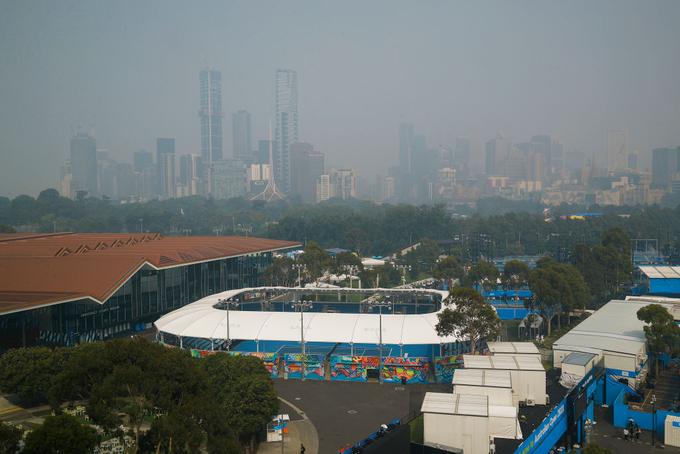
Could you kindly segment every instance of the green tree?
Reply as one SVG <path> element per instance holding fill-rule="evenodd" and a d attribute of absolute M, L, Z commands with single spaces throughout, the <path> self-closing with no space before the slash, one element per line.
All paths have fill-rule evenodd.
<path fill-rule="evenodd" d="M 68 355 L 68 350 L 62 348 L 52 349 L 45 347 L 11 349 L 0 357 L 0 390 L 5 393 L 15 394 L 28 405 L 34 405 L 47 402 L 49 390 L 55 382 L 55 378 L 62 369 Z"/>
<path fill-rule="evenodd" d="M 496 312 L 484 299 L 478 292 L 471 288 L 459 287 L 452 290 L 444 302 L 444 309 L 438 313 L 438 322 L 436 326 L 437 333 L 441 336 L 447 336 L 457 333 L 462 337 L 467 337 L 470 341 L 472 355 L 476 353 L 476 344 L 482 340 L 495 338 L 500 333 L 501 323 Z"/>
<path fill-rule="evenodd" d="M 664 354 L 675 355 L 680 354 L 680 328 L 675 322 L 673 317 L 664 306 L 657 304 L 650 304 L 638 310 L 636 318 L 648 324 L 644 328 L 649 350 L 655 357 L 655 373 L 658 377 L 659 369 L 659 355 Z"/>
<path fill-rule="evenodd" d="M 88 454 L 92 452 L 97 443 L 97 436 L 94 429 L 80 422 L 77 418 L 64 414 L 54 416 L 49 416 L 45 419 L 43 424 L 32 431 L 26 436 L 25 447 L 22 453 L 25 454 Z"/>
<path fill-rule="evenodd" d="M 271 264 L 266 268 L 263 274 L 264 280 L 269 286 L 283 286 L 287 287 L 296 282 L 297 278 L 296 270 L 293 269 L 294 260 L 284 256 L 282 257 L 274 257 Z"/>
<path fill-rule="evenodd" d="M 504 285 L 509 288 L 518 289 L 528 284 L 529 272 L 529 268 L 526 263 L 516 260 L 510 260 L 505 263 L 503 273 L 501 278 Z"/>
<path fill-rule="evenodd" d="M 449 281 L 449 288 L 453 288 L 452 282 L 457 279 L 460 280 L 464 275 L 463 267 L 455 256 L 447 256 L 447 257 L 437 262 L 433 273 L 433 277 L 444 280 Z"/>
<path fill-rule="evenodd" d="M 468 275 L 468 277 L 472 282 L 481 286 L 485 290 L 489 291 L 495 288 L 499 274 L 498 270 L 493 263 L 482 260 L 481 259 L 477 264 L 472 267 Z"/>
<path fill-rule="evenodd" d="M 10 423 L 0 422 L 0 454 L 13 454 L 18 452 L 23 432 L 20 428 Z"/>
<path fill-rule="evenodd" d="M 327 252 L 314 241 L 309 241 L 305 247 L 302 254 L 299 257 L 299 261 L 306 266 L 307 273 L 312 279 L 316 279 L 319 277 L 332 266 L 332 260 Z"/>
<path fill-rule="evenodd" d="M 278 400 L 269 374 L 259 359 L 247 356 L 211 355 L 203 360 L 202 365 L 207 375 L 211 391 L 215 400 L 223 408 L 228 411 L 224 423 L 233 430 L 236 436 L 244 442 L 253 442 L 255 434 L 263 428 L 278 411 Z"/>

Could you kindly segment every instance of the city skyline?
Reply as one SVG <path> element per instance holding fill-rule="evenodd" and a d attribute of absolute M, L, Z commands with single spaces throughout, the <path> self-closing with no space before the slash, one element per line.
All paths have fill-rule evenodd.
<path fill-rule="evenodd" d="M 577 151 L 606 161 L 608 130 L 628 130 L 628 150 L 640 150 L 640 168 L 651 168 L 651 149 L 679 144 L 680 94 L 674 81 L 680 76 L 680 62 L 666 57 L 680 53 L 679 35 L 672 19 L 680 13 L 678 3 L 659 1 L 653 9 L 633 2 L 523 3 L 523 7 L 497 2 L 488 5 L 450 4 L 405 5 L 384 16 L 385 2 L 368 5 L 357 15 L 359 3 L 350 3 L 342 8 L 302 2 L 292 9 L 256 2 L 246 5 L 218 5 L 207 13 L 179 3 L 122 4 L 118 7 L 80 3 L 43 3 L 40 9 L 17 3 L 0 6 L 0 55 L 11 64 L 0 67 L 0 95 L 5 102 L 0 108 L 0 151 L 3 161 L 0 194 L 11 196 L 57 185 L 62 160 L 69 154 L 70 129 L 79 124 L 94 126 L 96 142 L 106 147 L 114 159 L 128 162 L 138 149 L 153 150 L 155 137 L 176 137 L 178 154 L 200 154 L 200 129 L 195 116 L 200 107 L 196 91 L 196 72 L 207 65 L 222 72 L 223 116 L 245 109 L 252 114 L 253 141 L 266 137 L 266 123 L 275 117 L 274 90 L 270 75 L 283 66 L 296 69 L 302 89 L 299 96 L 300 138 L 323 150 L 330 166 L 358 168 L 363 175 L 386 174 L 385 163 L 397 161 L 399 144 L 394 132 L 400 122 L 411 122 L 435 145 L 452 146 L 459 135 L 470 139 L 471 162 L 478 168 L 483 165 L 484 143 L 501 131 L 514 142 L 542 133 L 560 139 L 568 152 Z M 231 127 L 223 128 L 224 157 L 231 156 Z M 180 40 L 177 29 L 197 31 Z M 160 19 L 151 24 L 143 19 L 153 12 Z"/>

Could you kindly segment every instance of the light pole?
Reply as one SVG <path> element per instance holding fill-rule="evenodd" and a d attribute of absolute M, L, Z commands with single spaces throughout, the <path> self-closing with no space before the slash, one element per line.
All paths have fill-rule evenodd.
<path fill-rule="evenodd" d="M 230 334 L 230 310 L 233 306 L 235 308 L 239 306 L 239 302 L 238 298 L 229 298 L 227 299 L 223 299 L 219 300 L 219 305 L 226 307 L 227 313 L 227 338 L 226 342 L 227 346 L 227 350 L 230 350 L 231 341 Z"/>
<path fill-rule="evenodd" d="M 312 308 L 312 301 L 302 300 L 292 303 L 291 306 L 295 309 L 300 311 L 301 335 L 301 351 L 302 355 L 301 362 L 301 370 L 302 380 L 305 381 L 306 355 L 305 351 L 304 330 L 304 316 L 303 318 L 304 311 Z"/>
<path fill-rule="evenodd" d="M 656 422 L 656 414 L 655 410 L 656 398 L 655 394 L 652 394 L 651 400 L 650 402 L 652 406 L 652 446 L 655 446 L 655 442 Z"/>
<path fill-rule="evenodd" d="M 358 267 L 355 265 L 346 265 L 342 268 L 349 274 L 349 279 L 350 289 L 353 288 L 352 282 L 352 278 L 358 273 Z"/>
<path fill-rule="evenodd" d="M 406 276 L 405 278 L 406 271 L 410 271 L 412 266 L 408 265 L 398 265 L 396 266 L 400 271 L 401 269 L 401 284 L 403 287 L 406 283 Z"/>
<path fill-rule="evenodd" d="M 302 271 L 306 271 L 306 265 L 300 263 L 297 263 L 292 265 L 292 267 L 298 271 L 298 275 L 297 286 L 300 287 L 301 285 L 301 275 Z"/>
<path fill-rule="evenodd" d="M 372 301 L 368 303 L 371 308 L 379 307 L 379 383 L 382 384 L 383 382 L 382 370 L 383 366 L 383 351 L 382 328 L 382 308 L 384 307 L 389 309 L 391 306 L 390 300 L 386 300 L 382 301 Z"/>

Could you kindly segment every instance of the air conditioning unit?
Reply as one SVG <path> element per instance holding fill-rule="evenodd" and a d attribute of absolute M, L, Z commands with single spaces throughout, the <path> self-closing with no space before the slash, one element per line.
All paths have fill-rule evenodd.
<path fill-rule="evenodd" d="M 526 406 L 532 407 L 535 406 L 535 400 L 533 399 L 527 399 L 526 402 Z"/>

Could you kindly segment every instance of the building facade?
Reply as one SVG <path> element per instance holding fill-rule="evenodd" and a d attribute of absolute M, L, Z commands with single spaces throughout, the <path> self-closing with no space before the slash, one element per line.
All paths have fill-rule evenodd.
<path fill-rule="evenodd" d="M 98 195 L 97 166 L 97 159 L 96 140 L 91 136 L 84 133 L 78 133 L 71 138 L 70 145 L 71 181 L 70 187 L 72 195 L 76 195 L 79 192 L 85 192 L 88 196 L 95 197 Z"/>
<path fill-rule="evenodd" d="M 252 135 L 251 128 L 251 116 L 249 112 L 245 110 L 240 110 L 232 115 L 233 154 L 233 158 L 249 161 L 253 161 Z"/>
<path fill-rule="evenodd" d="M 274 176 L 277 186 L 287 195 L 291 189 L 290 160 L 290 145 L 298 141 L 298 120 L 297 97 L 297 74 L 294 70 L 280 69 L 276 71 L 275 102 L 276 121 L 275 130 L 275 139 L 273 157 Z"/>
<path fill-rule="evenodd" d="M 71 345 L 81 342 L 107 339 L 142 329 L 165 313 L 208 295 L 234 288 L 262 285 L 262 273 L 271 262 L 273 252 L 299 246 L 299 243 L 255 238 L 229 237 L 164 237 L 158 234 L 12 234 L 0 236 L 3 246 L 0 258 L 0 350 L 16 346 L 42 344 L 57 345 Z"/>
<path fill-rule="evenodd" d="M 207 69 L 200 72 L 200 109 L 199 109 L 201 144 L 201 158 L 203 166 L 202 177 L 206 184 L 204 190 L 208 195 L 212 192 L 209 184 L 210 174 L 213 162 L 223 159 L 222 104 L 222 94 L 221 71 Z"/>

